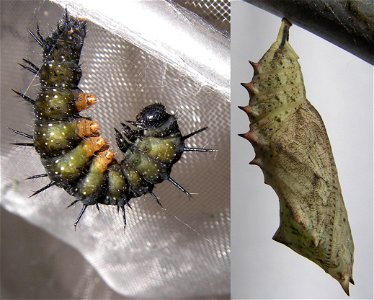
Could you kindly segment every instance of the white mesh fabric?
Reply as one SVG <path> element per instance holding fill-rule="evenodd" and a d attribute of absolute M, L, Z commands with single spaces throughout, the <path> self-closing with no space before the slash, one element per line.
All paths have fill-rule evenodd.
<path fill-rule="evenodd" d="M 120 122 L 133 119 L 144 106 L 156 102 L 163 102 L 169 111 L 177 114 L 182 133 L 186 134 L 204 126 L 209 126 L 209 130 L 188 140 L 189 146 L 200 146 L 218 149 L 219 153 L 185 153 L 180 161 L 173 168 L 172 177 L 192 193 L 199 193 L 191 199 L 166 182 L 159 185 L 154 189 L 166 210 L 162 210 L 149 195 L 132 201 L 133 210 L 126 209 L 128 225 L 124 233 L 121 218 L 114 207 L 102 206 L 100 214 L 94 207 L 90 206 L 75 232 L 72 225 L 82 205 L 64 209 L 74 199 L 61 189 L 54 187 L 33 198 L 27 198 L 31 193 L 47 183 L 47 178 L 24 182 L 24 178 L 44 171 L 39 158 L 33 149 L 9 146 L 9 142 L 24 140 L 11 134 L 6 127 L 14 128 L 31 133 L 33 121 L 32 108 L 12 95 L 11 88 L 19 89 L 34 98 L 38 88 L 38 80 L 16 67 L 24 56 L 37 64 L 41 64 L 41 48 L 27 35 L 27 28 L 33 29 L 39 20 L 42 35 L 49 34 L 63 14 L 63 9 L 57 5 L 42 1 L 38 2 L 15 2 L 13 9 L 18 13 L 17 18 L 7 18 L 8 26 L 3 27 L 3 41 L 12 46 L 2 54 L 2 113 L 2 151 L 2 207 L 42 228 L 77 249 L 94 267 L 106 282 L 117 292 L 129 297 L 223 297 L 229 295 L 229 124 L 228 79 L 211 72 L 199 73 L 202 65 L 188 61 L 185 69 L 164 59 L 164 55 L 145 47 L 147 52 L 89 21 L 87 34 L 81 58 L 83 73 L 80 88 L 96 95 L 97 104 L 85 114 L 100 122 L 102 133 L 120 157 L 114 141 L 114 127 L 120 127 Z M 229 42 L 222 35 L 223 44 L 207 40 L 206 47 L 219 46 L 216 52 L 227 53 Z M 200 26 L 202 21 L 193 15 L 188 15 L 188 26 Z M 177 14 L 187 12 L 172 6 Z M 201 74 L 195 78 L 185 70 Z M 193 34 L 193 28 L 188 29 L 189 34 Z M 152 2 L 158 5 L 162 2 Z"/>

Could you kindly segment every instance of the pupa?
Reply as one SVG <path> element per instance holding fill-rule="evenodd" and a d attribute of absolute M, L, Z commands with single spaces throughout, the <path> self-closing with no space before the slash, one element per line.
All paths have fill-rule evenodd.
<path fill-rule="evenodd" d="M 241 83 L 248 91 L 250 98 L 249 105 L 239 107 L 248 115 L 250 122 L 250 131 L 239 135 L 251 143 L 255 151 L 255 158 L 249 163 L 258 166 L 263 170 L 265 183 L 271 186 L 279 197 L 280 205 L 280 225 L 273 237 L 274 240 L 283 244 L 317 264 L 340 283 L 345 292 L 349 296 L 349 283 L 354 284 L 352 276 L 354 245 L 331 147 L 324 124 L 318 112 L 307 99 L 301 70 L 298 60 L 298 56 L 288 42 L 290 22 L 284 17 L 276 40 L 258 63 L 250 62 L 255 73 L 250 83 Z"/>

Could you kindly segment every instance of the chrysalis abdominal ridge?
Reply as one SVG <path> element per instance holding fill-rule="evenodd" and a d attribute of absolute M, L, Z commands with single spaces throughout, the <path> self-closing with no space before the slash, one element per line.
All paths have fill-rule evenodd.
<path fill-rule="evenodd" d="M 39 154 L 46 173 L 32 176 L 27 179 L 35 179 L 49 176 L 50 183 L 32 194 L 33 196 L 52 186 L 59 186 L 76 198 L 70 206 L 80 201 L 84 204 L 74 226 L 76 226 L 89 205 L 113 205 L 122 210 L 124 223 L 126 226 L 125 207 L 134 198 L 150 193 L 157 203 L 162 205 L 153 191 L 154 185 L 167 180 L 190 197 L 190 193 L 170 177 L 172 166 L 180 159 L 183 152 L 211 152 L 216 150 L 201 148 L 190 148 L 185 145 L 185 140 L 207 129 L 203 128 L 184 136 L 180 132 L 176 117 L 166 112 L 164 105 L 157 103 L 147 106 L 136 116 L 136 120 L 124 122 L 120 130 L 115 129 L 117 145 L 124 154 L 123 161 L 117 161 L 104 138 L 100 134 L 98 122 L 81 116 L 80 112 L 92 106 L 96 101 L 94 95 L 83 93 L 78 87 L 81 76 L 79 61 L 86 32 L 86 21 L 69 15 L 66 10 L 63 20 L 59 22 L 56 30 L 47 38 L 42 37 L 37 26 L 36 34 L 29 32 L 35 40 L 43 49 L 43 60 L 40 68 L 24 58 L 22 66 L 40 78 L 40 90 L 35 100 L 15 90 L 15 93 L 34 106 L 35 123 L 33 136 L 13 129 L 18 134 L 29 139 L 29 143 L 15 143 L 16 145 L 33 146 Z"/>
<path fill-rule="evenodd" d="M 349 282 L 353 283 L 352 273 L 354 245 L 343 200 L 336 167 L 326 130 L 320 115 L 307 99 L 301 71 L 297 55 L 288 42 L 290 22 L 284 18 L 276 40 L 258 63 L 250 62 L 254 70 L 254 75 L 251 82 L 241 84 L 249 91 L 250 99 L 248 106 L 240 107 L 248 115 L 250 122 L 250 130 L 244 134 L 239 134 L 253 144 L 256 155 L 250 164 L 258 165 L 263 171 L 265 183 L 270 185 L 278 195 L 280 203 L 280 225 L 273 238 L 317 264 L 340 283 L 345 292 L 349 295 Z"/>

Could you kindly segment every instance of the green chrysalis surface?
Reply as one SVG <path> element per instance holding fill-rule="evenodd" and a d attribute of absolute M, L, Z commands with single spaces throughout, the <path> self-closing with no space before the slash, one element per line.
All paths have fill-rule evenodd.
<path fill-rule="evenodd" d="M 242 84 L 250 94 L 249 106 L 241 107 L 248 115 L 250 120 L 250 131 L 241 135 L 253 144 L 256 155 L 251 164 L 259 165 L 264 174 L 266 184 L 270 185 L 278 195 L 280 203 L 280 225 L 273 238 L 317 264 L 333 277 L 338 280 L 345 292 L 349 295 L 349 282 L 353 283 L 352 272 L 354 245 L 343 200 L 336 167 L 326 130 L 320 115 L 307 99 L 301 71 L 297 55 L 288 42 L 290 22 L 284 18 L 276 40 L 258 63 L 251 63 L 254 69 L 254 76 L 251 82 Z"/>

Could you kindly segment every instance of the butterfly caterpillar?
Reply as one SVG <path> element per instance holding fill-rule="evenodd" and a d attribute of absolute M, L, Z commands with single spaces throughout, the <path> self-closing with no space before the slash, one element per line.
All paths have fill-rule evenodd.
<path fill-rule="evenodd" d="M 250 131 L 239 135 L 246 139 L 253 145 L 256 155 L 250 164 L 259 166 L 263 171 L 265 183 L 270 185 L 278 195 L 280 203 L 280 225 L 273 238 L 274 240 L 284 244 L 317 264 L 340 283 L 345 292 L 349 295 L 349 283 L 353 284 L 352 273 L 354 247 L 346 210 L 344 205 L 336 167 L 327 133 L 320 115 L 307 99 L 301 71 L 297 55 L 288 42 L 290 21 L 283 19 L 276 41 L 264 55 L 258 63 L 250 62 L 254 70 L 252 82 L 241 84 L 249 91 L 250 100 L 248 105 L 240 108 L 248 115 L 250 122 Z"/>
<path fill-rule="evenodd" d="M 38 26 L 36 34 L 29 32 L 35 40 L 43 49 L 43 61 L 40 68 L 28 60 L 23 60 L 27 65 L 19 64 L 39 77 L 41 89 L 35 101 L 22 93 L 13 91 L 18 95 L 33 105 L 35 118 L 34 131 L 33 135 L 13 130 L 16 133 L 33 141 L 28 143 L 14 143 L 15 145 L 32 146 L 39 154 L 46 173 L 29 177 L 28 179 L 47 177 L 51 180 L 49 184 L 33 193 L 30 197 L 36 195 L 52 186 L 59 186 L 76 198 L 69 207 L 81 200 L 83 206 L 74 224 L 75 228 L 89 205 L 112 205 L 122 209 L 124 225 L 126 226 L 125 205 L 129 205 L 131 199 L 150 193 L 161 207 L 158 197 L 153 193 L 154 184 L 167 180 L 187 195 L 192 195 L 170 177 L 172 167 L 181 157 L 184 151 L 201 152 L 209 152 L 216 151 L 211 149 L 186 147 L 184 141 L 208 128 L 205 127 L 184 136 L 180 132 L 176 117 L 166 112 L 164 105 L 158 103 L 147 106 L 136 116 L 136 121 L 128 121 L 122 124 L 122 130 L 115 129 L 117 145 L 124 154 L 123 161 L 117 161 L 113 152 L 109 150 L 109 146 L 99 132 L 99 126 L 97 122 L 81 116 L 80 112 L 93 105 L 96 100 L 92 94 L 83 93 L 78 87 L 82 72 L 79 63 L 80 55 L 86 33 L 86 23 L 84 19 L 71 17 L 66 10 L 63 20 L 58 23 L 57 28 L 49 37 L 43 39 Z"/>

